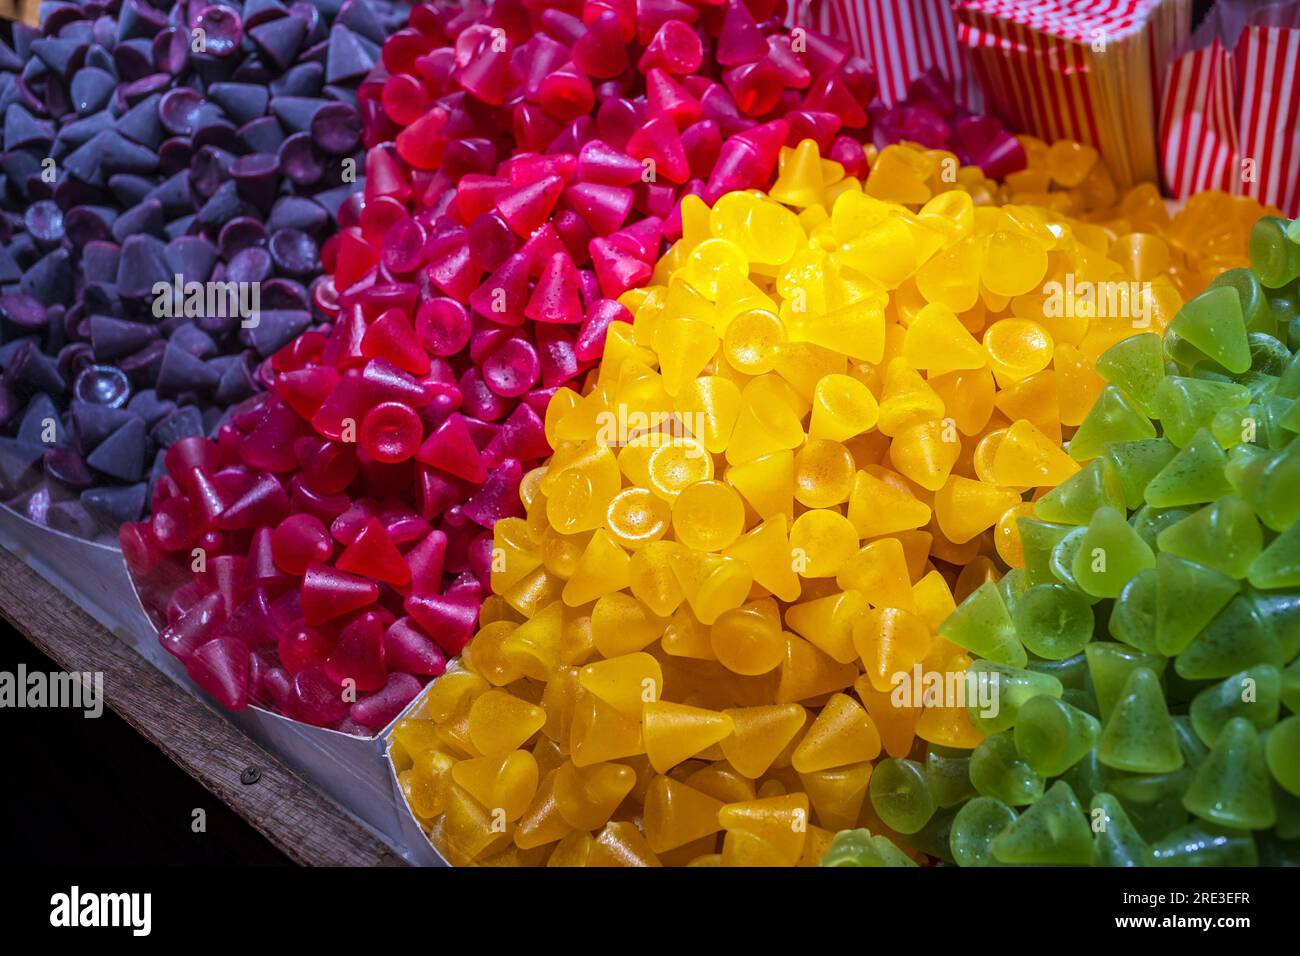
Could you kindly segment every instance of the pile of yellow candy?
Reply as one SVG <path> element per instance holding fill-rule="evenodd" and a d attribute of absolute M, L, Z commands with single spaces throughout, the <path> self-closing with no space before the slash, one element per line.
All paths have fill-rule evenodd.
<path fill-rule="evenodd" d="M 1270 211 L 1253 198 L 1213 190 L 1190 196 L 1181 210 L 1172 216 L 1156 185 L 1147 182 L 1119 195 L 1107 166 L 1092 147 L 1067 140 L 1049 145 L 1031 136 L 1019 136 L 1028 160 L 1026 169 L 1009 175 L 996 191 L 996 202 L 1038 205 L 1104 227 L 1117 238 L 1111 246 L 1111 257 L 1123 263 L 1132 279 L 1143 280 L 1168 274 L 1185 300 L 1194 296 L 1224 270 L 1249 267 L 1246 238 L 1255 222 Z"/>
<path fill-rule="evenodd" d="M 936 633 L 955 603 L 998 572 L 992 555 L 1020 564 L 1015 516 L 1030 513 L 1032 497 L 1079 470 L 1061 446 L 1102 385 L 1092 368 L 1098 353 L 1135 332 L 1132 315 L 1088 317 L 1076 298 L 1087 283 L 1149 281 L 1128 304 L 1153 331 L 1162 329 L 1182 304 L 1178 286 L 1198 281 L 1177 256 L 1152 264 L 1144 243 L 1040 205 L 983 205 L 996 197 L 977 170 L 953 170 L 947 154 L 891 146 L 880 153 L 865 187 L 807 143 L 785 151 L 772 193 L 729 193 L 710 210 L 693 195 L 682 202 L 683 237 L 662 260 L 649 287 L 624 294 L 635 321 L 610 327 L 603 360 L 582 393 L 561 389 L 545 416 L 554 457 L 525 477 L 521 491 L 527 517 L 497 524 L 490 596 L 461 664 L 433 683 L 418 711 L 393 732 L 392 754 L 409 807 L 453 865 L 795 865 L 816 863 L 836 829 L 859 826 L 890 836 L 865 799 L 876 757 L 910 755 L 919 741 L 971 749 L 981 738 L 963 709 L 890 700 L 898 673 L 965 671 L 970 658 Z M 1159 229 L 1156 213 L 1132 194 L 1129 221 Z M 1051 283 L 1071 291 L 1053 301 Z"/>

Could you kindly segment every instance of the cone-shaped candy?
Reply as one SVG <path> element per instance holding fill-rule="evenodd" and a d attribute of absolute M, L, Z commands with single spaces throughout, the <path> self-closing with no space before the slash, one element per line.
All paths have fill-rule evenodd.
<path fill-rule="evenodd" d="M 1182 767 L 1184 759 L 1155 674 L 1147 668 L 1140 667 L 1133 670 L 1105 725 L 1098 746 L 1098 758 L 1106 766 L 1134 773 L 1167 773 Z"/>

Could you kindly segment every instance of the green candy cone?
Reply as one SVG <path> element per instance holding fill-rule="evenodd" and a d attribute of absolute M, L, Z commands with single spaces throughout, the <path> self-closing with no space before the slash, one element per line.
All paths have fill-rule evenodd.
<path fill-rule="evenodd" d="M 1093 611 L 1085 596 L 1060 584 L 1040 584 L 1028 589 L 1015 604 L 1012 615 L 1014 625 L 1021 642 L 1034 654 L 1047 660 L 1059 660 L 1071 657 L 1080 652 L 1092 637 L 1094 622 Z"/>
<path fill-rule="evenodd" d="M 955 818 L 950 833 L 950 850 L 955 861 L 962 867 L 986 867 L 1003 865 L 993 856 L 992 845 L 994 840 L 1016 820 L 1016 813 L 1004 803 L 992 797 L 980 796 L 972 800 L 960 809 Z"/>
<path fill-rule="evenodd" d="M 1233 675 L 1199 693 L 1191 702 L 1189 713 L 1191 723 L 1199 740 L 1208 746 L 1213 744 L 1229 721 L 1237 717 L 1245 718 L 1259 731 L 1266 730 L 1277 722 L 1280 703 L 1281 675 L 1279 669 L 1269 664 L 1261 664 Z"/>
<path fill-rule="evenodd" d="M 1191 510 L 1183 508 L 1155 508 L 1144 503 L 1130 518 L 1130 524 L 1142 539 L 1154 552 L 1158 549 L 1158 537 L 1164 531 L 1190 516 Z"/>
<path fill-rule="evenodd" d="M 1229 493 L 1233 490 L 1226 476 L 1227 455 L 1207 429 L 1200 429 L 1177 455 L 1152 478 L 1146 489 L 1144 500 L 1153 507 L 1166 508 L 1206 503 Z"/>
<path fill-rule="evenodd" d="M 1098 457 L 1083 469 L 1041 497 L 1035 504 L 1035 514 L 1038 519 L 1072 525 L 1086 525 L 1097 508 L 1108 505 L 1118 509 L 1126 507 L 1124 487 L 1115 464 L 1108 457 Z"/>
<path fill-rule="evenodd" d="M 994 857 L 1000 862 L 1045 865 L 1089 865 L 1092 852 L 1092 834 L 1083 810 L 1068 784 L 1058 781 L 1043 797 L 1022 814 L 992 841 Z"/>
<path fill-rule="evenodd" d="M 1251 358 L 1241 300 L 1236 289 L 1229 286 L 1220 286 L 1206 291 L 1185 303 L 1175 317 L 1171 325 L 1173 331 L 1208 357 L 1232 373 L 1243 373 L 1251 368 Z"/>
<path fill-rule="evenodd" d="M 1250 401 L 1250 391 L 1238 384 L 1205 380 L 1181 376 L 1168 376 L 1157 387 L 1154 401 L 1165 437 L 1178 447 L 1184 447 L 1198 430 L 1209 426 L 1220 409 L 1227 407 L 1245 407 Z"/>
<path fill-rule="evenodd" d="M 1142 867 L 1148 865 L 1151 850 L 1132 824 L 1121 802 L 1109 793 L 1099 793 L 1092 798 L 1090 805 L 1090 816 L 1095 833 L 1092 850 L 1092 866 L 1113 867 Z"/>
<path fill-rule="evenodd" d="M 1262 217 L 1255 223 L 1249 238 L 1248 249 L 1252 272 L 1256 274 L 1262 285 L 1268 288 L 1281 288 L 1289 283 L 1300 274 L 1300 247 L 1288 238 L 1289 221 L 1276 217 Z"/>
<path fill-rule="evenodd" d="M 1088 461 L 1102 453 L 1107 443 L 1156 438 L 1155 429 L 1150 420 L 1114 385 L 1107 385 L 1104 389 L 1070 441 L 1068 452 L 1077 461 Z"/>
<path fill-rule="evenodd" d="M 1062 683 L 1053 676 L 1022 668 L 1012 667 L 981 659 L 973 661 L 968 671 L 977 675 L 977 680 L 996 681 L 997 691 L 997 713 L 985 717 L 982 707 L 976 702 L 967 707 L 972 724 L 987 737 L 1008 729 L 1015 724 L 1019 710 L 1027 701 L 1036 696 L 1043 695 L 1059 698 L 1063 691 Z"/>
<path fill-rule="evenodd" d="M 1155 559 L 1151 549 L 1125 520 L 1121 512 L 1112 507 L 1103 507 L 1096 512 L 1081 539 L 1071 564 L 1071 572 L 1079 587 L 1089 594 L 1099 597 L 1117 597 L 1127 582 L 1145 568 L 1154 566 Z"/>
<path fill-rule="evenodd" d="M 1160 550 L 1198 563 L 1239 579 L 1246 576 L 1248 570 L 1261 554 L 1263 543 L 1262 531 L 1253 511 L 1245 500 L 1236 495 L 1228 494 L 1160 532 L 1156 539 Z M 1300 538 L 1297 542 L 1297 560 L 1300 561 Z"/>
<path fill-rule="evenodd" d="M 1027 655 L 1023 646 L 1017 638 L 1010 614 L 996 585 L 991 582 L 985 582 L 954 610 L 940 627 L 940 636 L 986 659 L 1016 667 L 1022 667 L 1027 661 Z"/>
<path fill-rule="evenodd" d="M 1249 503 L 1265 526 L 1279 532 L 1286 530 L 1300 517 L 1300 495 L 1295 492 L 1300 486 L 1300 442 L 1292 442 L 1277 453 L 1245 445 L 1234 448 L 1225 473 L 1234 490 Z"/>
<path fill-rule="evenodd" d="M 1250 584 L 1262 589 L 1273 589 L 1300 586 L 1300 523 L 1296 523 L 1280 534 L 1251 562 L 1247 574 Z"/>
<path fill-rule="evenodd" d="M 1143 504 L 1145 488 L 1152 478 L 1171 461 L 1177 452 L 1177 448 L 1165 438 L 1114 442 L 1107 445 L 1103 457 L 1113 465 L 1120 479 L 1126 507 L 1133 510 Z"/>
<path fill-rule="evenodd" d="M 1098 757 L 1101 763 L 1113 769 L 1142 774 L 1155 774 L 1172 772 L 1182 766 L 1184 761 L 1156 674 L 1150 668 L 1138 667 L 1132 671 L 1105 724 L 1098 746 Z"/>
<path fill-rule="evenodd" d="M 1030 584 L 1051 583 L 1056 580 L 1050 566 L 1052 553 L 1061 540 L 1074 529 L 1071 525 L 1056 524 L 1022 516 L 1016 519 L 1024 558 L 1026 579 Z"/>
<path fill-rule="evenodd" d="M 1044 792 L 1044 781 L 1019 754 L 1010 731 L 986 738 L 972 753 L 970 767 L 971 782 L 979 793 L 1012 806 L 1028 805 L 1041 798 Z"/>
<path fill-rule="evenodd" d="M 1237 595 L 1225 608 L 1175 659 L 1175 671 L 1187 680 L 1221 679 L 1259 663 L 1269 663 L 1279 667 L 1285 663 L 1281 647 L 1273 630 L 1246 595 Z"/>
<path fill-rule="evenodd" d="M 1248 268 L 1234 268 L 1222 273 L 1209 283 L 1207 291 L 1228 287 L 1235 289 L 1238 295 L 1240 309 L 1247 329 L 1251 333 L 1265 333 L 1271 336 L 1277 334 L 1278 318 L 1274 313 L 1267 298 L 1265 290 L 1259 280 Z"/>
<path fill-rule="evenodd" d="M 1272 827 L 1277 819 L 1270 793 L 1269 773 L 1257 730 L 1245 718 L 1235 717 L 1226 724 L 1216 740 L 1208 757 L 1196 771 L 1182 802 L 1187 810 L 1205 821 L 1227 827 L 1252 830 Z"/>
<path fill-rule="evenodd" d="M 1125 645 L 1099 641 L 1090 644 L 1085 650 L 1091 680 L 1103 722 L 1108 719 L 1116 703 L 1121 699 L 1130 676 L 1136 668 L 1143 667 L 1158 675 L 1164 671 L 1167 661 L 1165 657 L 1135 649 Z"/>
<path fill-rule="evenodd" d="M 1160 653 L 1169 656 L 1179 654 L 1209 624 L 1239 591 L 1239 582 L 1219 571 L 1186 559 L 1162 552 L 1158 557 L 1156 566 L 1157 588 L 1156 645 Z"/>
<path fill-rule="evenodd" d="M 899 834 L 915 834 L 927 823 L 936 810 L 936 803 L 927 783 L 925 768 L 915 761 L 890 757 L 876 764 L 868 786 L 872 806 L 882 821 Z"/>
<path fill-rule="evenodd" d="M 1165 375 L 1163 346 L 1159 335 L 1152 333 L 1142 333 L 1123 340 L 1110 347 L 1097 358 L 1096 371 L 1107 382 L 1119 388 L 1130 401 L 1148 418 L 1154 417 L 1153 401 L 1156 388 Z"/>
<path fill-rule="evenodd" d="M 1136 575 L 1124 588 L 1113 606 L 1108 625 L 1109 633 L 1115 639 L 1139 650 L 1151 653 L 1156 652 L 1155 637 L 1155 625 L 1157 610 L 1157 580 L 1155 568 L 1148 568 Z"/>
<path fill-rule="evenodd" d="M 1029 701 L 1021 709 L 1013 734 L 1013 739 L 1018 752 L 1036 773 L 1045 778 L 1059 776 L 1075 764 L 1091 749 L 1099 734 L 1101 725 L 1097 718 L 1061 700 L 1046 696 L 1039 696 Z"/>
<path fill-rule="evenodd" d="M 954 806 L 974 796 L 976 792 L 970 781 L 970 752 L 933 745 L 927 750 L 925 767 L 926 783 L 938 807 Z"/>

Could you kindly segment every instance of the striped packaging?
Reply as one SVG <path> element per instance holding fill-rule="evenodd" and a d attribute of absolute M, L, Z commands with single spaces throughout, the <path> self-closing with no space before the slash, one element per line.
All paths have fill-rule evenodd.
<path fill-rule="evenodd" d="M 1300 3 L 1293 1 L 1265 5 L 1222 2 L 1212 12 L 1183 53 L 1169 67 L 1161 107 L 1161 163 L 1170 194 L 1182 198 L 1212 187 L 1252 197 L 1293 217 L 1300 216 L 1300 26 Z"/>
<path fill-rule="evenodd" d="M 809 24 L 821 31 L 848 41 L 855 54 L 868 60 L 880 81 L 880 98 L 886 106 L 893 106 L 905 100 L 914 80 L 935 68 L 951 85 L 954 98 L 959 105 L 973 112 L 982 112 L 984 107 L 982 92 L 960 50 L 951 0 L 810 0 L 806 5 Z"/>
<path fill-rule="evenodd" d="M 955 0 L 958 37 L 985 92 L 991 110 L 1014 128 L 1046 140 L 1072 139 L 1096 147 L 1121 188 L 1158 178 L 1157 115 L 1159 79 L 1189 30 L 1190 0 Z"/>

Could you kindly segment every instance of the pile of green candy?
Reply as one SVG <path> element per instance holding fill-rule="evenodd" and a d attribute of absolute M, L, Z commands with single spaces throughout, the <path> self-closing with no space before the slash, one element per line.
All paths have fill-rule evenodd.
<path fill-rule="evenodd" d="M 1180 311 L 1163 338 L 1146 332 L 1117 343 L 1099 358 L 1098 371 L 1108 384 L 1068 446 L 1085 468 L 1036 502 L 1035 516 L 1018 521 L 1025 565 L 973 592 L 945 622 L 939 633 L 978 657 L 970 670 L 997 681 L 997 713 L 969 706 L 972 723 L 987 737 L 973 752 L 929 746 L 923 760 L 890 759 L 877 764 L 869 790 L 878 817 L 911 847 L 960 865 L 1218 866 L 1300 864 L 1300 400 L 1300 223 L 1267 217 L 1255 225 L 1250 242 L 1251 268 L 1227 271 Z M 854 829 L 837 835 L 822 865 L 896 865 L 901 854 L 884 849 L 885 837 Z"/>

